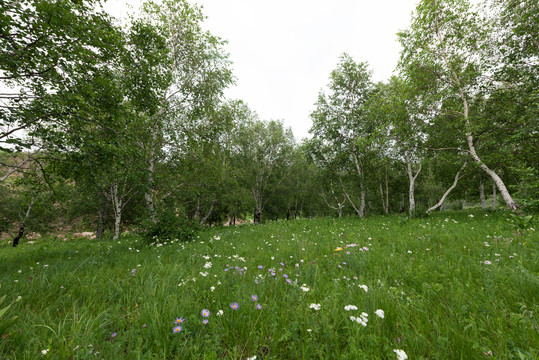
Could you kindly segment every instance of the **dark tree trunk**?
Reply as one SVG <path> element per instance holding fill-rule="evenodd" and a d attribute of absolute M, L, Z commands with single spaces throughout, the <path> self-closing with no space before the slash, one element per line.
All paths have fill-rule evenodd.
<path fill-rule="evenodd" d="M 255 209 L 254 216 L 254 223 L 257 224 L 261 222 L 261 211 L 259 209 Z"/>
<path fill-rule="evenodd" d="M 19 227 L 19 231 L 17 235 L 13 240 L 13 247 L 17 247 L 19 243 L 19 240 L 23 237 L 26 225 L 26 223 L 30 215 L 31 210 L 35 202 L 35 200 L 33 200 L 29 205 L 26 212 L 25 216 L 22 221 Z"/>

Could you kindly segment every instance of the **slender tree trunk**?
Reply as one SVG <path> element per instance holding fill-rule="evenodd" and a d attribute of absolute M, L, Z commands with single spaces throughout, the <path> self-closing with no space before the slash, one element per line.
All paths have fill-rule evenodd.
<path fill-rule="evenodd" d="M 389 214 L 389 179 L 388 170 L 388 166 L 386 163 L 386 175 L 385 179 L 386 191 L 386 204 L 385 208 L 386 210 L 386 214 Z"/>
<path fill-rule="evenodd" d="M 445 200 L 450 193 L 457 185 L 458 181 L 462 178 L 460 175 L 461 171 L 466 167 L 467 163 L 464 163 L 462 167 L 459 170 L 456 175 L 453 183 L 447 190 L 443 195 L 439 202 L 435 205 L 427 210 L 426 213 L 428 214 L 433 211 L 437 209 L 442 207 L 445 201 Z"/>
<path fill-rule="evenodd" d="M 496 184 L 493 184 L 493 188 L 492 203 L 492 210 L 495 210 L 496 206 Z"/>
<path fill-rule="evenodd" d="M 19 240 L 23 237 L 26 225 L 27 220 L 29 219 L 32 208 L 36 200 L 32 200 L 29 205 L 26 212 L 24 217 L 19 227 L 19 230 L 17 235 L 13 240 L 13 247 L 17 247 L 19 243 Z"/>
<path fill-rule="evenodd" d="M 485 200 L 484 187 L 483 181 L 481 179 L 480 183 L 479 190 L 480 199 L 483 210 L 487 210 L 487 205 Z"/>
<path fill-rule="evenodd" d="M 156 156 L 156 152 L 158 136 L 158 130 L 157 123 L 151 128 L 152 136 L 152 141 L 148 166 L 147 171 L 148 171 L 147 176 L 148 186 L 147 190 L 144 195 L 145 200 L 147 205 L 149 215 L 151 223 L 156 223 L 157 221 L 155 210 L 154 199 L 153 195 L 154 183 L 154 179 Z"/>
<path fill-rule="evenodd" d="M 200 223 L 201 226 L 204 225 L 204 224 L 211 215 L 213 211 L 214 206 L 216 201 L 216 199 L 213 199 L 211 203 L 210 207 L 208 211 L 204 216 L 205 217 L 201 218 Z"/>
<path fill-rule="evenodd" d="M 415 198 L 414 194 L 415 190 L 415 183 L 416 179 L 420 172 L 422 167 L 422 166 L 421 162 L 417 171 L 415 175 L 413 173 L 412 169 L 412 165 L 408 152 L 406 152 L 405 157 L 407 165 L 407 172 L 409 179 L 409 215 L 411 218 L 414 214 L 415 210 Z"/>
<path fill-rule="evenodd" d="M 381 200 L 383 211 L 386 215 L 387 213 L 386 206 L 384 196 L 384 191 L 382 185 L 382 183 L 379 183 L 380 192 Z"/>
<path fill-rule="evenodd" d="M 120 236 L 120 229 L 122 213 L 122 200 L 118 193 L 118 184 L 116 183 L 111 186 L 111 194 L 115 219 L 114 228 L 114 233 L 113 240 L 118 240 Z"/>
<path fill-rule="evenodd" d="M 197 201 L 194 216 L 193 214 L 193 219 L 196 220 L 198 220 L 200 217 L 200 198 L 197 198 Z"/>

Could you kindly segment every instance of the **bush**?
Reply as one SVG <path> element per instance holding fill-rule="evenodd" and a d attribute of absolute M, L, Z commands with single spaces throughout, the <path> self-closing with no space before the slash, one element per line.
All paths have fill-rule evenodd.
<path fill-rule="evenodd" d="M 145 242 L 149 245 L 161 243 L 174 240 L 183 241 L 191 241 L 200 229 L 199 225 L 195 222 L 183 216 L 179 216 L 173 211 L 164 211 L 157 216 L 157 222 L 147 221 L 141 234 Z"/>

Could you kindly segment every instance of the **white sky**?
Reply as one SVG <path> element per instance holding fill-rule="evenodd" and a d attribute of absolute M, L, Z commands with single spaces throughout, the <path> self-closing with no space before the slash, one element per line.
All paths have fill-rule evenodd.
<path fill-rule="evenodd" d="M 244 100 L 263 119 L 279 119 L 292 129 L 297 139 L 309 136 L 308 131 L 312 125 L 309 115 L 312 111 L 320 89 L 328 84 L 330 72 L 335 69 L 340 55 L 346 51 L 357 61 L 368 61 L 375 81 L 388 80 L 397 64 L 400 48 L 396 33 L 409 25 L 412 12 L 418 0 L 211 0 L 194 0 L 189 2 L 202 5 L 204 15 L 208 17 L 203 26 L 213 34 L 228 41 L 227 50 L 233 63 L 233 72 L 237 80 L 237 85 L 228 89 L 225 94 L 228 98 Z M 105 9 L 115 16 L 121 18 L 129 11 L 128 4 L 136 9 L 141 0 L 109 0 L 105 5 Z"/>

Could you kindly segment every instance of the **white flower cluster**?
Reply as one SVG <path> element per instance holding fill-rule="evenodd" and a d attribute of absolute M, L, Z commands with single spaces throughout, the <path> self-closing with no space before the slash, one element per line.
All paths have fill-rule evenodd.
<path fill-rule="evenodd" d="M 207 269 L 212 267 L 212 263 L 210 262 L 206 262 L 204 266 L 204 268 L 205 268 Z"/>
<path fill-rule="evenodd" d="M 383 319 L 384 317 L 384 311 L 380 309 L 379 309 L 375 311 L 375 314 L 379 317 Z"/>
<path fill-rule="evenodd" d="M 363 289 L 365 292 L 368 292 L 368 287 L 365 285 L 359 285 L 359 287 Z"/>
<path fill-rule="evenodd" d="M 321 309 L 321 305 L 319 304 L 312 303 L 311 305 L 310 303 L 310 308 L 315 310 L 319 310 Z"/>
<path fill-rule="evenodd" d="M 359 317 L 350 316 L 350 320 L 354 321 L 364 326 L 365 327 L 367 326 L 368 318 L 368 314 L 364 312 L 362 312 Z"/>
<path fill-rule="evenodd" d="M 395 352 L 397 356 L 397 360 L 404 360 L 408 359 L 408 357 L 404 351 L 399 349 L 394 349 L 393 351 Z"/>
<path fill-rule="evenodd" d="M 348 305 L 343 308 L 347 311 L 356 310 L 358 309 L 357 306 L 353 305 Z"/>
<path fill-rule="evenodd" d="M 308 292 L 310 289 L 305 285 L 307 284 L 304 284 L 299 288 L 305 292 Z"/>

